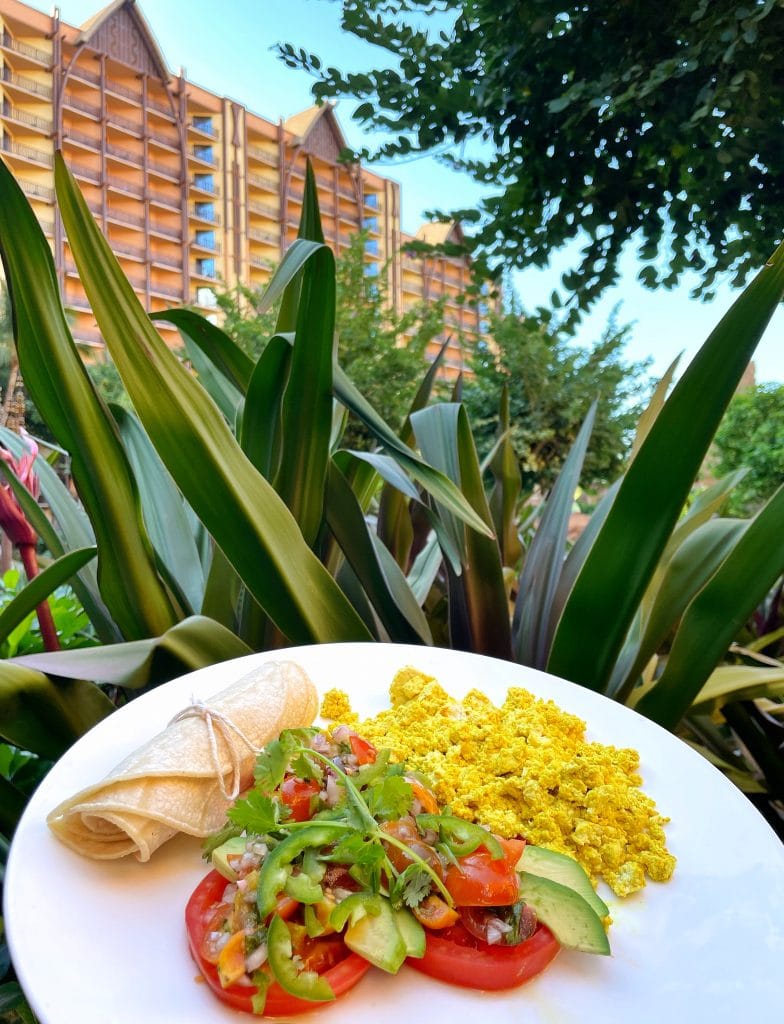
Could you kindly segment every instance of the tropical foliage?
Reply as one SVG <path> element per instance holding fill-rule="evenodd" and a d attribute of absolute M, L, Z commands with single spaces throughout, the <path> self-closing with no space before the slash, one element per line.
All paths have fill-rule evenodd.
<path fill-rule="evenodd" d="M 0 463 L 20 517 L 47 550 L 47 567 L 15 595 L 16 609 L 0 622 L 1 641 L 56 589 L 71 581 L 99 645 L 10 657 L 0 666 L 0 736 L 9 750 L 0 782 L 3 834 L 9 836 L 40 764 L 54 759 L 121 700 L 186 671 L 260 649 L 303 643 L 362 640 L 445 644 L 540 667 L 629 704 L 668 728 L 683 728 L 693 710 L 726 708 L 726 719 L 755 713 L 760 697 L 776 703 L 784 690 L 782 665 L 735 665 L 732 677 L 715 672 L 745 622 L 767 600 L 784 568 L 784 487 L 777 490 L 751 521 L 718 516 L 738 476 L 720 481 L 687 504 L 708 447 L 769 318 L 784 294 L 784 246 L 774 254 L 711 335 L 669 395 L 666 377 L 639 422 L 631 461 L 607 493 L 578 542 L 567 552 L 568 519 L 597 410 L 590 408 L 524 551 L 517 521 L 520 475 L 509 431 L 509 391 L 501 394 L 497 441 L 481 463 L 466 408 L 460 401 L 429 402 L 438 365 L 430 366 L 397 433 L 355 386 L 336 357 L 335 257 L 323 242 L 312 174 L 308 178 L 300 238 L 287 250 L 263 301 L 278 310 L 273 334 L 255 360 L 218 327 L 188 309 L 155 314 L 179 327 L 194 374 L 167 348 L 129 285 L 59 155 L 55 181 L 65 230 L 93 311 L 135 411 L 103 402 L 80 360 L 63 314 L 49 245 L 13 176 L 0 165 L 0 246 L 12 300 L 16 348 L 27 388 L 69 458 L 78 499 L 39 455 L 23 483 L 7 460 Z M 781 800 L 774 734 L 758 742 L 752 767 L 740 760 L 732 734 L 722 726 L 692 738 L 729 773 Z M 353 451 L 343 444 L 348 412 L 376 439 L 374 451 Z M 5 430 L 1 440 L 18 466 L 26 451 L 25 439 Z M 33 494 L 37 485 L 52 514 L 45 515 Z"/>
<path fill-rule="evenodd" d="M 730 509 L 734 514 L 747 515 L 755 512 L 770 496 L 784 479 L 784 385 L 768 383 L 743 390 L 732 399 L 714 439 L 714 458 L 711 463 L 712 470 L 720 476 L 742 466 L 749 471 L 730 497 Z"/>
<path fill-rule="evenodd" d="M 666 19 L 656 5 L 595 0 L 587 5 L 545 0 L 341 0 L 342 29 L 381 50 L 376 67 L 345 73 L 290 43 L 278 47 L 285 63 L 312 72 L 316 100 L 348 96 L 360 100 L 352 116 L 364 127 L 379 130 L 381 142 L 368 156 L 387 158 L 421 152 L 451 153 L 450 162 L 484 185 L 489 194 L 478 210 L 449 211 L 449 216 L 480 223 L 473 242 L 477 251 L 518 267 L 546 264 L 552 252 L 572 240 L 583 246 L 563 281 L 573 310 L 588 308 L 618 277 L 619 257 L 627 241 L 637 245 L 644 285 L 673 287 L 688 269 L 701 275 L 696 291 L 709 295 L 718 273 L 729 272 L 738 286 L 765 260 L 767 239 L 759 226 L 784 224 L 779 182 L 784 174 L 779 83 L 783 68 L 784 6 L 777 0 L 681 0 L 667 5 Z"/>

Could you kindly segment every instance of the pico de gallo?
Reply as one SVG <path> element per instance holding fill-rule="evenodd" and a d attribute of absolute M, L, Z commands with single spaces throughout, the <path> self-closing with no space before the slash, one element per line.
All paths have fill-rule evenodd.
<path fill-rule="evenodd" d="M 526 861 L 524 839 L 503 839 L 440 808 L 426 779 L 343 726 L 329 733 L 314 729 L 288 730 L 266 746 L 257 759 L 254 786 L 230 808 L 226 825 L 205 843 L 204 852 L 213 867 L 193 893 L 185 909 L 189 948 L 204 978 L 219 999 L 242 1011 L 270 1016 L 296 1014 L 337 998 L 357 984 L 372 966 L 394 975 L 405 964 L 447 983 L 481 989 L 503 989 L 518 986 L 543 970 L 564 945 L 590 952 L 609 953 L 601 916 L 608 911 L 575 861 L 554 853 L 553 858 L 571 862 L 567 874 L 554 882 L 549 857 L 544 869 Z M 582 896 L 568 882 L 578 873 Z"/>

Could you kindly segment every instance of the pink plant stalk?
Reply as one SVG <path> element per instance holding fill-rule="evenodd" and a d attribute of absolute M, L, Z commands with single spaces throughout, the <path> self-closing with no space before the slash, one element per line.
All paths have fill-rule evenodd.
<path fill-rule="evenodd" d="M 12 544 L 17 546 L 28 580 L 33 579 L 39 572 L 36 550 L 37 535 L 25 515 L 9 483 L 4 481 L 0 486 L 0 528 L 5 532 Z M 0 456 L 9 466 L 16 477 L 37 500 L 41 489 L 39 479 L 33 468 L 38 452 L 38 446 L 23 429 L 20 434 L 26 451 L 16 460 L 7 449 L 0 448 Z M 36 610 L 45 650 L 51 651 L 61 649 L 48 601 L 43 601 Z"/>

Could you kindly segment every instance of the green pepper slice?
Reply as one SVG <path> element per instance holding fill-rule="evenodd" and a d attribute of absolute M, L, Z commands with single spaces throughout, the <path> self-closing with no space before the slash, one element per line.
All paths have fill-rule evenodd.
<path fill-rule="evenodd" d="M 277 895 L 285 888 L 291 872 L 291 863 L 307 848 L 324 846 L 334 842 L 340 832 L 345 831 L 345 825 L 333 821 L 313 824 L 294 832 L 276 846 L 265 858 L 261 867 L 257 884 L 257 904 L 260 917 L 263 921 L 275 908 Z"/>
<path fill-rule="evenodd" d="M 293 952 L 290 932 L 284 921 L 276 914 L 270 922 L 267 939 L 268 947 L 268 962 L 275 979 L 285 991 L 295 996 L 306 1000 L 323 1002 L 335 999 L 335 995 L 328 981 L 316 972 L 309 970 L 299 971 L 293 959 Z"/>
<path fill-rule="evenodd" d="M 440 838 L 457 858 L 468 856 L 481 846 L 485 846 L 493 860 L 501 859 L 504 855 L 503 849 L 498 841 L 487 829 L 452 815 L 420 814 L 415 818 L 419 829 L 432 829 L 439 832 Z"/>

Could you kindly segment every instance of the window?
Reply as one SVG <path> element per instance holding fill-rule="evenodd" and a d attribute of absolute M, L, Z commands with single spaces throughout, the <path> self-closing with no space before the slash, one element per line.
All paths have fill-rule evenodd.
<path fill-rule="evenodd" d="M 374 263 L 367 263 L 364 268 L 364 272 L 365 276 L 370 277 L 374 277 L 378 276 L 379 272 L 378 264 Z"/>
<path fill-rule="evenodd" d="M 375 217 L 368 217 L 364 218 L 363 223 L 363 229 L 374 232 L 374 233 L 378 233 L 378 218 L 374 216 Z"/>
<path fill-rule="evenodd" d="M 195 233 L 195 243 L 199 245 L 212 249 L 215 249 L 215 233 L 211 230 L 202 230 Z"/>
<path fill-rule="evenodd" d="M 378 255 L 379 251 L 379 245 L 377 239 L 367 239 L 364 245 L 364 249 L 366 253 L 374 255 Z"/>
<path fill-rule="evenodd" d="M 205 145 L 194 145 L 193 152 L 196 157 L 211 163 L 214 162 L 213 151 L 212 145 L 209 144 Z"/>
<path fill-rule="evenodd" d="M 197 258 L 196 263 L 197 273 L 202 276 L 210 278 L 215 278 L 216 276 L 215 259 L 210 257 L 211 258 Z"/>
<path fill-rule="evenodd" d="M 197 202 L 195 205 L 195 215 L 204 219 L 211 221 L 215 220 L 214 204 L 211 202 Z"/>
<path fill-rule="evenodd" d="M 212 116 L 208 115 L 195 115 L 192 122 L 194 127 L 195 128 L 211 135 L 215 133 L 212 124 Z"/>
<path fill-rule="evenodd" d="M 196 187 L 206 191 L 213 192 L 214 190 L 214 179 L 212 173 L 200 173 L 194 175 L 193 184 Z"/>
<path fill-rule="evenodd" d="M 196 303 L 201 306 L 211 308 L 217 305 L 216 297 L 212 289 L 208 287 L 200 287 L 196 289 Z"/>
<path fill-rule="evenodd" d="M 378 194 L 374 193 L 370 193 L 365 195 L 364 199 L 365 205 L 371 208 L 375 209 L 379 209 L 379 199 Z"/>
<path fill-rule="evenodd" d="M 480 333 L 485 334 L 489 333 L 490 326 L 488 320 L 481 320 L 479 323 L 479 329 Z"/>

